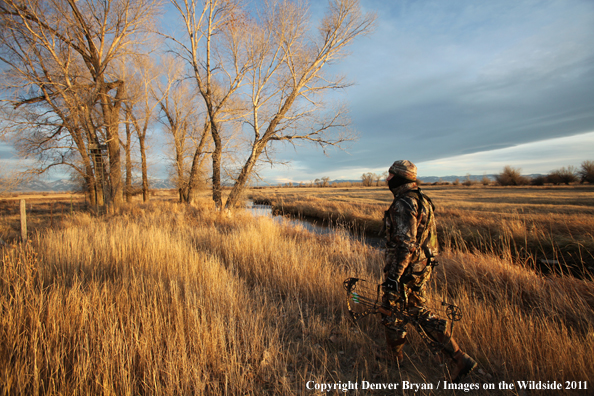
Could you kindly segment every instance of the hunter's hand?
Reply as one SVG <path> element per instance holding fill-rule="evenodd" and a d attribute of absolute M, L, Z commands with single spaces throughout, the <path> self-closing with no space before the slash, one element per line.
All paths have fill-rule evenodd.
<path fill-rule="evenodd" d="M 387 277 L 385 281 L 381 284 L 382 290 L 384 293 L 397 294 L 399 290 L 399 285 L 398 280 L 395 280 L 389 277 Z"/>

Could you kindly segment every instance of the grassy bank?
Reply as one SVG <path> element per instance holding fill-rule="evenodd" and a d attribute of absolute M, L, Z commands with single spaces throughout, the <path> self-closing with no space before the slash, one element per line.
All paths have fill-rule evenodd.
<path fill-rule="evenodd" d="M 512 259 L 518 264 L 540 269 L 547 273 L 572 274 L 590 280 L 594 272 L 594 186 L 542 187 L 502 187 L 424 186 L 423 190 L 431 197 L 437 208 L 436 213 L 441 244 L 458 250 L 493 254 Z M 319 219 L 329 223 L 346 225 L 360 232 L 375 235 L 381 230 L 383 214 L 392 200 L 391 193 L 384 187 L 372 188 L 305 188 L 257 190 L 250 196 L 257 202 L 270 203 L 277 213 Z"/>
<path fill-rule="evenodd" d="M 239 212 L 227 217 L 214 212 L 208 200 L 191 207 L 163 202 L 128 207 L 116 214 L 100 217 L 75 212 L 31 238 L 29 246 L 14 245 L 3 248 L 0 281 L 0 388 L 3 394 L 276 394 L 293 395 L 312 394 L 306 388 L 308 381 L 331 383 L 348 382 L 399 383 L 404 380 L 434 384 L 448 377 L 448 366 L 439 366 L 418 337 L 413 334 L 403 368 L 373 358 L 373 351 L 383 344 L 383 331 L 377 319 L 365 322 L 360 330 L 352 325 L 346 312 L 342 282 L 348 275 L 379 281 L 382 264 L 381 252 L 354 241 L 343 234 L 322 237 Z M 467 380 L 479 384 L 496 384 L 501 380 L 584 381 L 594 378 L 594 295 L 591 283 L 572 278 L 544 277 L 496 256 L 447 251 L 442 256 L 430 297 L 435 306 L 444 298 L 460 305 L 465 315 L 454 331 L 461 345 L 478 360 L 481 368 Z M 477 391 L 472 394 L 517 394 L 509 391 Z M 452 394 L 436 390 L 423 394 Z M 374 391 L 377 395 L 395 393 Z"/>

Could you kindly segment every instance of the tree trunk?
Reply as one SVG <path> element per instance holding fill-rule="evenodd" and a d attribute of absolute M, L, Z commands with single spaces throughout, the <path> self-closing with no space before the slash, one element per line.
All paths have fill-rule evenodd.
<path fill-rule="evenodd" d="M 141 158 L 142 178 L 142 186 L 143 202 L 149 202 L 149 183 L 148 178 L 147 161 L 145 141 L 145 136 L 139 136 L 139 141 Z"/>
<path fill-rule="evenodd" d="M 122 176 L 119 135 L 119 122 L 121 103 L 124 91 L 124 83 L 119 81 L 116 85 L 117 92 L 115 98 L 109 95 L 110 86 L 102 80 L 100 86 L 100 97 L 106 134 L 109 157 L 109 173 L 111 185 L 111 201 L 115 209 L 119 208 L 123 203 L 123 195 Z"/>
<path fill-rule="evenodd" d="M 197 183 L 198 172 L 200 168 L 201 169 L 204 157 L 203 156 L 203 151 L 207 141 L 210 128 L 208 123 L 206 123 L 198 146 L 195 152 L 192 163 L 190 174 L 188 179 L 187 196 L 187 203 L 192 203 L 193 199 L 194 188 Z"/>
<path fill-rule="evenodd" d="M 132 172 L 131 149 L 131 137 L 132 133 L 129 122 L 127 122 L 125 127 L 126 129 L 126 141 L 124 149 L 125 149 L 126 170 L 125 191 L 125 199 L 127 203 L 131 203 L 132 187 Z"/>
<path fill-rule="evenodd" d="M 86 172 L 84 177 L 87 189 L 86 195 L 88 196 L 91 207 L 95 207 L 97 203 L 96 198 L 96 190 L 95 192 L 96 186 L 95 179 L 92 167 L 89 162 L 88 164 L 85 164 L 85 170 Z"/>
<path fill-rule="evenodd" d="M 253 148 L 252 152 L 250 156 L 246 161 L 240 173 L 226 202 L 225 208 L 230 209 L 234 207 L 237 203 L 246 185 L 250 175 L 256 163 L 266 144 L 261 142 L 255 142 Z"/>
<path fill-rule="evenodd" d="M 122 174 L 121 168 L 120 145 L 116 134 L 114 139 L 114 131 L 112 130 L 108 135 L 109 142 L 108 140 L 109 163 L 110 167 L 109 171 L 111 186 L 111 199 L 115 209 L 119 208 L 123 203 L 123 197 Z M 112 127 L 107 129 L 113 129 Z"/>
<path fill-rule="evenodd" d="M 188 203 L 187 200 L 187 196 L 186 191 L 188 190 L 184 187 L 178 187 L 179 204 L 180 203 Z"/>
<path fill-rule="evenodd" d="M 221 176 L 221 168 L 222 146 L 222 142 L 216 125 L 211 119 L 211 133 L 215 146 L 214 150 L 212 154 L 212 178 L 213 200 L 215 203 L 216 208 L 220 210 L 223 206 L 222 201 Z"/>
<path fill-rule="evenodd" d="M 93 169 L 93 163 L 94 159 L 92 154 L 89 152 L 80 129 L 71 126 L 70 131 L 71 135 L 75 143 L 80 156 L 84 165 L 84 172 L 83 176 L 86 186 L 87 191 L 86 193 L 91 206 L 95 207 L 97 203 L 96 185 L 97 185 Z M 87 133 L 87 138 L 89 142 L 92 142 L 90 135 Z"/>
<path fill-rule="evenodd" d="M 174 135 L 175 137 L 176 162 L 177 179 L 177 183 L 179 194 L 179 202 L 182 203 L 186 202 L 185 199 L 185 188 L 183 158 L 183 138 L 178 135 Z"/>

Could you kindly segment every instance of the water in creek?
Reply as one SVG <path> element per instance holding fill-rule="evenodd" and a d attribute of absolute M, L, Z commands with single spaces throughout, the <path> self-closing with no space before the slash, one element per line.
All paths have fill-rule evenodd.
<path fill-rule="evenodd" d="M 248 200 L 246 206 L 246 210 L 255 216 L 267 216 L 280 223 L 290 224 L 294 226 L 301 226 L 311 232 L 321 235 L 325 235 L 337 232 L 337 228 L 323 224 L 321 220 L 313 220 L 301 218 L 293 218 L 277 215 L 273 215 L 271 206 L 269 205 L 254 204 L 252 200 Z M 381 248 L 384 244 L 384 238 L 363 236 L 363 237 L 348 233 L 352 238 L 363 242 L 376 248 Z"/>

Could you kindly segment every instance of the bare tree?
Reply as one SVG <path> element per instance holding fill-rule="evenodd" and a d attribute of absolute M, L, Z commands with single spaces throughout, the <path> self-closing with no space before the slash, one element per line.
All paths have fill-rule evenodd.
<path fill-rule="evenodd" d="M 380 174 L 374 173 L 373 176 L 373 182 L 374 182 L 376 187 L 378 187 L 380 186 L 380 182 L 382 178 L 382 175 Z"/>
<path fill-rule="evenodd" d="M 126 130 L 128 135 L 130 129 L 133 129 L 138 139 L 140 152 L 143 202 L 148 202 L 149 198 L 149 187 L 147 149 L 147 140 L 149 128 L 157 117 L 160 109 L 161 100 L 168 91 L 169 86 L 162 90 L 157 87 L 163 71 L 163 65 L 156 65 L 153 59 L 148 56 L 136 56 L 130 64 L 126 80 L 130 81 L 126 100 L 123 105 L 126 119 Z M 130 189 L 129 182 L 130 178 L 127 174 L 126 180 L 127 186 L 126 191 Z M 126 168 L 128 173 L 129 166 L 127 164 Z M 128 149 L 125 153 L 129 153 Z"/>
<path fill-rule="evenodd" d="M 212 173 L 213 199 L 218 208 L 222 207 L 221 173 L 223 146 L 224 148 L 223 124 L 237 116 L 235 93 L 241 88 L 245 76 L 251 65 L 247 48 L 250 29 L 244 29 L 249 21 L 237 0 L 207 0 L 198 3 L 194 0 L 171 0 L 181 16 L 187 36 L 183 39 L 168 37 L 178 45 L 179 54 L 189 65 L 199 93 L 205 104 L 209 130 L 214 144 L 212 155 Z"/>
<path fill-rule="evenodd" d="M 95 114 L 96 107 L 88 104 L 88 81 L 85 77 L 82 61 L 76 58 L 60 63 L 54 59 L 67 60 L 70 56 L 69 47 L 52 47 L 51 52 L 37 44 L 38 39 L 28 33 L 19 20 L 15 22 L 11 16 L 1 12 L 3 28 L 0 37 L 2 49 L 2 62 L 7 66 L 4 71 L 3 87 L 5 94 L 2 107 L 3 129 L 8 130 L 14 139 L 16 148 L 22 156 L 37 158 L 38 167 L 29 173 L 42 173 L 57 165 L 67 165 L 80 174 L 87 184 L 90 194 L 89 199 L 94 204 L 96 199 L 103 204 L 103 190 L 96 191 L 97 181 L 94 174 L 93 160 L 86 149 L 86 144 L 94 144 L 98 142 Z M 0 4 L 2 11 L 5 4 Z"/>
<path fill-rule="evenodd" d="M 583 161 L 581 165 L 580 169 L 578 173 L 579 174 L 581 183 L 587 182 L 590 183 L 594 183 L 594 161 Z"/>
<path fill-rule="evenodd" d="M 174 181 L 178 189 L 180 202 L 192 202 L 195 188 L 201 183 L 201 178 L 210 146 L 210 123 L 206 121 L 201 123 L 200 120 L 204 120 L 204 115 L 201 115 L 199 110 L 203 108 L 196 100 L 195 91 L 189 86 L 188 81 L 182 79 L 181 72 L 174 62 L 167 62 L 166 81 L 155 89 L 154 93 L 155 97 L 159 97 L 159 104 L 162 117 L 161 119 L 172 142 L 174 169 Z"/>
<path fill-rule="evenodd" d="M 187 164 L 189 134 L 192 128 L 190 125 L 194 122 L 194 117 L 193 108 L 185 106 L 189 103 L 192 103 L 192 99 L 187 93 L 183 86 L 174 90 L 168 91 L 160 102 L 160 108 L 162 115 L 162 121 L 171 140 L 171 145 L 173 153 L 173 162 L 175 170 L 173 175 L 173 181 L 177 187 L 179 195 L 180 202 L 184 202 L 186 194 L 185 187 L 187 182 L 185 175 L 187 171 Z"/>
<path fill-rule="evenodd" d="M 20 176 L 19 172 L 13 169 L 4 162 L 6 161 L 0 161 L 0 166 L 2 169 L 2 174 L 0 174 L 0 194 L 5 193 L 3 192 L 8 192 L 16 188 L 22 182 L 22 178 Z"/>
<path fill-rule="evenodd" d="M 367 173 L 362 174 L 361 178 L 362 180 L 362 184 L 364 187 L 368 187 L 373 185 L 373 182 L 375 177 L 373 173 L 369 172 Z"/>
<path fill-rule="evenodd" d="M 120 111 L 125 94 L 126 82 L 119 78 L 113 66 L 116 61 L 134 51 L 139 44 L 139 37 L 156 12 L 157 0 L 106 0 L 102 1 L 86 0 L 56 0 L 52 1 L 36 0 L 4 0 L 0 4 L 3 28 L 8 28 L 9 35 L 16 40 L 8 47 L 11 57 L 1 59 L 25 80 L 31 77 L 25 97 L 19 105 L 29 105 L 44 101 L 50 105 L 60 120 L 54 120 L 55 133 L 49 136 L 52 141 L 64 131 L 70 133 L 77 150 L 82 157 L 86 167 L 90 166 L 92 160 L 84 158 L 89 144 L 105 143 L 107 147 L 109 156 L 109 173 L 114 207 L 123 202 L 121 176 L 120 143 L 119 139 Z M 78 133 L 76 129 L 89 131 L 89 136 Z M 7 48 L 8 40 L 3 40 L 3 46 Z M 65 106 L 69 114 L 62 114 Z M 96 138 L 96 143 L 87 138 Z"/>
<path fill-rule="evenodd" d="M 547 177 L 547 181 L 556 185 L 563 183 L 567 185 L 574 183 L 579 181 L 578 173 L 578 169 L 571 165 L 567 167 L 562 167 L 558 169 L 551 172 Z"/>
<path fill-rule="evenodd" d="M 270 143 L 277 141 L 293 143 L 297 141 L 311 141 L 323 147 L 339 144 L 351 138 L 347 136 L 329 136 L 328 131 L 347 126 L 344 107 L 325 113 L 322 98 L 325 92 L 343 88 L 349 85 L 343 78 L 333 78 L 322 73 L 324 66 L 341 58 L 345 48 L 355 37 L 370 32 L 374 21 L 374 15 L 361 13 L 357 0 L 331 0 L 327 14 L 321 22 L 316 39 L 309 36 L 307 10 L 301 5 L 286 1 L 271 1 L 266 3 L 263 14 L 259 18 L 249 17 L 238 1 L 226 0 L 208 0 L 199 6 L 192 0 L 172 0 L 182 17 L 187 35 L 185 40 L 174 39 L 179 46 L 181 55 L 189 63 L 199 91 L 205 103 L 212 137 L 215 146 L 213 154 L 213 198 L 218 208 L 223 206 L 221 191 L 221 154 L 224 143 L 221 131 L 225 123 L 241 116 L 253 131 L 247 156 L 236 177 L 225 207 L 230 208 L 236 204 L 262 154 L 269 160 Z"/>
<path fill-rule="evenodd" d="M 525 185 L 529 183 L 529 179 L 521 175 L 521 168 L 515 168 L 506 165 L 501 173 L 495 176 L 496 181 L 499 185 L 506 186 Z M 454 182 L 455 186 L 460 184 L 459 179 L 457 184 Z"/>
<path fill-rule="evenodd" d="M 388 171 L 383 171 L 385 172 L 382 172 L 381 176 L 381 180 L 379 181 L 383 181 L 383 184 L 386 185 L 387 185 L 387 180 L 389 173 Z M 379 184 L 378 185 L 379 187 Z"/>
<path fill-rule="evenodd" d="M 331 0 L 326 14 L 319 25 L 317 38 L 311 38 L 308 31 L 308 21 L 306 9 L 299 4 L 288 2 L 271 2 L 267 4 L 259 28 L 253 36 L 250 49 L 254 63 L 248 74 L 250 90 L 249 99 L 249 115 L 246 120 L 253 133 L 249 155 L 240 171 L 226 204 L 227 208 L 233 207 L 237 202 L 255 165 L 262 155 L 266 155 L 272 142 L 285 142 L 308 141 L 320 145 L 324 150 L 328 146 L 337 146 L 353 137 L 346 135 L 331 135 L 331 131 L 344 129 L 348 124 L 343 107 L 328 110 L 322 96 L 327 92 L 344 88 L 350 85 L 343 77 L 332 77 L 322 72 L 325 66 L 345 56 L 345 49 L 356 37 L 370 32 L 373 26 L 375 15 L 361 13 L 357 0 Z"/>
<path fill-rule="evenodd" d="M 125 183 L 124 194 L 126 202 L 129 203 L 131 202 L 132 194 L 132 175 L 133 171 L 132 156 L 132 142 L 133 130 L 132 125 L 131 116 L 130 112 L 126 111 L 125 134 L 126 140 L 120 143 L 124 149 L 125 157 Z"/>

